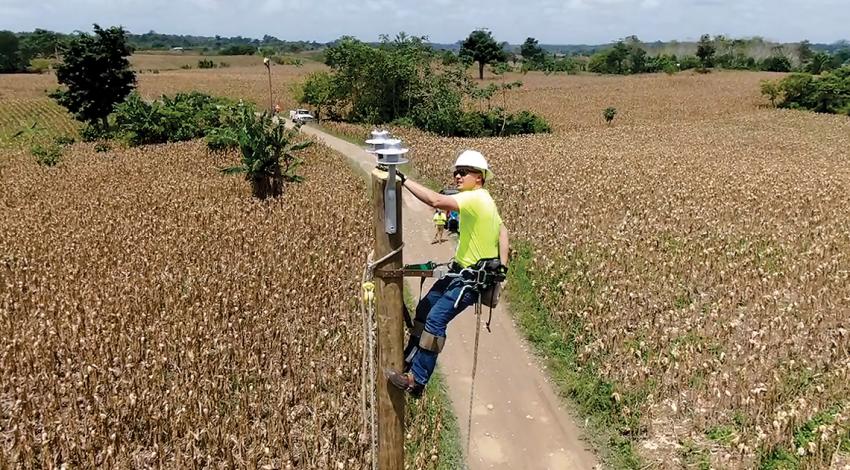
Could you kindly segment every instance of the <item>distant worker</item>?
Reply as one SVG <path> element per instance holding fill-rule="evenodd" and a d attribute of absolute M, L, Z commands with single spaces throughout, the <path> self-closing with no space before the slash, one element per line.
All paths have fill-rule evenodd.
<path fill-rule="evenodd" d="M 488 191 L 484 188 L 485 182 L 492 180 L 493 175 L 484 156 L 477 151 L 467 150 L 458 155 L 453 174 L 460 192 L 453 195 L 440 194 L 400 175 L 403 184 L 415 197 L 432 207 L 445 211 L 457 211 L 464 222 L 460 229 L 457 249 L 449 272 L 459 273 L 466 268 L 492 271 L 504 275 L 507 270 L 509 243 L 508 233 L 502 221 L 495 203 Z M 479 291 L 465 287 L 463 277 L 445 277 L 438 280 L 417 306 L 414 325 L 405 352 L 405 371 L 386 370 L 386 376 L 392 384 L 416 397 L 421 395 L 435 368 L 438 355 L 445 344 L 447 326 L 460 312 L 479 301 Z"/>
<path fill-rule="evenodd" d="M 446 227 L 446 231 L 450 233 L 459 234 L 459 215 L 457 211 L 450 211 L 447 218 Z"/>
<path fill-rule="evenodd" d="M 445 210 L 437 209 L 433 217 L 433 221 L 435 225 L 435 235 L 432 244 L 439 243 L 445 240 L 444 237 L 444 231 L 447 220 Z"/>

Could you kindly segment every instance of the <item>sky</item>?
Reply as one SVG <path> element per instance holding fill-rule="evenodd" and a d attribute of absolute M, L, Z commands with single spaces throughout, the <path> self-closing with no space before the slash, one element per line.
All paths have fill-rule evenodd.
<path fill-rule="evenodd" d="M 330 41 L 347 34 L 366 41 L 376 41 L 381 34 L 394 35 L 399 32 L 428 37 L 433 43 L 453 43 L 466 37 L 473 29 L 488 28 L 497 40 L 518 44 L 532 36 L 543 44 L 604 44 L 634 34 L 644 41 L 695 40 L 702 34 L 722 34 L 734 38 L 762 37 L 772 41 L 795 42 L 805 39 L 815 43 L 830 43 L 850 37 L 850 0 L 443 0 L 0 0 L 0 30 L 27 31 L 40 28 L 63 32 L 90 31 L 93 22 L 106 26 L 120 25 L 132 33 L 156 32 L 174 34 L 238 36 L 262 38 L 265 33 L 285 40 Z"/>

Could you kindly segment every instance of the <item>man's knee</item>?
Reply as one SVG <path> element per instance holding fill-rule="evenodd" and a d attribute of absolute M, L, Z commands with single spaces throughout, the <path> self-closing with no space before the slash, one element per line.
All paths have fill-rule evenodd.
<path fill-rule="evenodd" d="M 430 333 L 426 331 L 423 331 L 420 337 L 419 344 L 418 343 L 419 348 L 438 354 L 442 351 L 446 341 L 446 338 L 442 336 L 437 336 Z"/>

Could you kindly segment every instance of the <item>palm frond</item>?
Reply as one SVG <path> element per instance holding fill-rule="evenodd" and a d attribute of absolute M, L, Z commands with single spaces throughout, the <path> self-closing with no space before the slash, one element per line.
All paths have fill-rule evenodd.
<path fill-rule="evenodd" d="M 223 174 L 230 175 L 247 173 L 248 169 L 243 165 L 239 165 L 237 166 L 232 166 L 220 169 Z"/>

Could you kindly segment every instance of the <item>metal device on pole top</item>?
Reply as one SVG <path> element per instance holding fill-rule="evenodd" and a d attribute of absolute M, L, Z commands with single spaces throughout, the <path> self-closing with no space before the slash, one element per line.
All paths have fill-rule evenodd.
<path fill-rule="evenodd" d="M 408 153 L 409 149 L 403 147 L 400 139 L 392 139 L 389 132 L 376 130 L 371 133 L 372 138 L 365 142 L 371 146 L 367 151 L 378 155 L 377 164 L 379 168 L 387 169 L 388 176 L 384 194 L 385 202 L 385 232 L 389 234 L 395 234 L 397 230 L 396 207 L 398 203 L 398 196 L 395 189 L 396 171 L 396 166 L 409 162 L 403 156 Z"/>
<path fill-rule="evenodd" d="M 400 143 L 400 140 L 392 138 L 391 134 L 385 130 L 373 130 L 370 135 L 370 138 L 365 141 L 368 146 L 366 152 L 374 154 L 378 150 L 383 149 L 386 145 L 398 142 Z"/>

